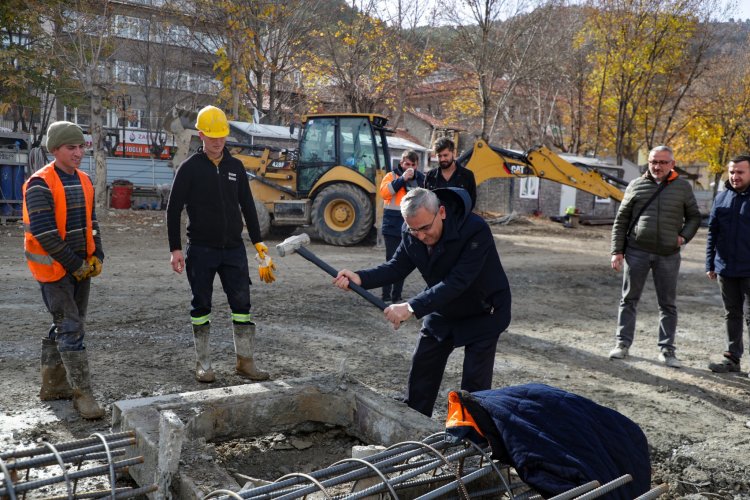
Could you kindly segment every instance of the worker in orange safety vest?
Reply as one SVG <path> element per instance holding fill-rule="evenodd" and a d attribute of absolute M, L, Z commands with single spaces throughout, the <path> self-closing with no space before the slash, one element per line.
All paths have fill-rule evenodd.
<path fill-rule="evenodd" d="M 51 124 L 47 131 L 46 147 L 55 159 L 30 177 L 23 185 L 23 222 L 25 234 L 24 248 L 28 266 L 34 278 L 39 282 L 44 303 L 52 317 L 53 324 L 42 341 L 40 398 L 44 400 L 73 399 L 74 407 L 84 419 L 97 419 L 104 416 L 104 411 L 93 397 L 89 366 L 84 341 L 84 324 L 87 311 L 91 278 L 100 274 L 104 256 L 94 206 L 94 189 L 89 176 L 79 169 L 85 150 L 85 141 L 81 128 L 70 122 L 60 121 Z"/>
<path fill-rule="evenodd" d="M 404 221 L 400 209 L 401 201 L 408 191 L 418 187 L 424 187 L 424 174 L 418 170 L 419 162 L 419 157 L 414 150 L 405 150 L 398 165 L 394 166 L 392 171 L 385 175 L 380 185 L 380 194 L 384 201 L 384 208 L 381 232 L 385 241 L 386 253 L 386 261 L 390 260 L 402 240 L 402 228 Z M 403 280 L 382 287 L 382 298 L 384 302 L 398 303 L 402 301 Z"/>

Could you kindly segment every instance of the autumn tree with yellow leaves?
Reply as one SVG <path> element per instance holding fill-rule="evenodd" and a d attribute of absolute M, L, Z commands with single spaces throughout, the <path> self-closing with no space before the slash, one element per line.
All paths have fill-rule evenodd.
<path fill-rule="evenodd" d="M 724 57 L 716 62 L 707 78 L 697 87 L 690 107 L 691 119 L 681 138 L 680 146 L 684 151 L 686 156 L 698 162 L 707 163 L 715 195 L 728 162 L 736 155 L 748 151 L 748 144 L 747 140 L 750 135 L 750 51 L 750 43 L 746 43 L 746 50 L 734 55 Z"/>
<path fill-rule="evenodd" d="M 579 43 L 589 43 L 593 48 L 590 58 L 593 65 L 589 97 L 596 103 L 595 122 L 595 153 L 610 149 L 620 164 L 626 158 L 636 161 L 638 149 L 669 142 L 682 125 L 677 124 L 686 94 L 707 68 L 706 51 L 712 42 L 710 16 L 716 4 L 715 0 L 593 0 L 590 4 L 591 10 Z"/>
<path fill-rule="evenodd" d="M 330 100 L 341 100 L 351 112 L 375 112 L 383 108 L 396 109 L 404 105 L 399 98 L 407 87 L 412 86 L 436 67 L 433 51 L 428 47 L 417 45 L 403 38 L 399 29 L 389 27 L 386 23 L 372 14 L 372 4 L 367 4 L 365 9 L 357 9 L 349 21 L 340 20 L 311 34 L 316 37 L 316 48 L 308 52 L 303 69 L 308 95 L 320 103 Z M 325 93 L 331 91 L 336 95 L 329 96 Z"/>
<path fill-rule="evenodd" d="M 214 69 L 224 88 L 219 98 L 227 104 L 234 118 L 250 118 L 253 108 L 266 114 L 264 122 L 275 124 L 282 121 L 282 111 L 294 105 L 300 82 L 299 73 L 303 60 L 300 55 L 309 50 L 313 23 L 318 22 L 316 15 L 321 5 L 321 0 L 271 0 L 260 2 L 253 0 L 198 0 L 206 7 L 198 10 L 201 14 L 201 32 L 207 33 L 216 49 L 217 58 Z"/>

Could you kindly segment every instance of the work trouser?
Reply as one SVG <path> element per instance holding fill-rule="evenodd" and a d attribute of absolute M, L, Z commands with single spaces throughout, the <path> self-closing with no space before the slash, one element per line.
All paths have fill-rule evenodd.
<path fill-rule="evenodd" d="M 203 324 L 209 321 L 211 312 L 214 277 L 218 274 L 232 313 L 233 320 L 237 322 L 250 322 L 250 308 L 249 273 L 247 255 L 244 245 L 231 248 L 216 248 L 189 244 L 186 249 L 186 273 L 192 291 L 191 310 L 190 314 L 193 324 Z"/>
<path fill-rule="evenodd" d="M 85 322 L 90 290 L 90 278 L 78 282 L 71 274 L 67 274 L 61 279 L 54 282 L 40 283 L 41 292 L 45 305 L 52 316 L 53 323 L 47 336 L 51 339 L 56 340 L 59 352 L 84 350 Z"/>
<path fill-rule="evenodd" d="M 674 350 L 674 346 L 677 323 L 676 292 L 681 258 L 680 252 L 667 256 L 663 256 L 633 248 L 628 248 L 625 254 L 625 261 L 623 277 L 622 296 L 619 307 L 617 333 L 617 343 L 628 347 L 633 343 L 634 339 L 636 320 L 636 310 L 650 270 L 652 273 L 660 317 L 658 335 L 658 345 L 662 351 L 669 351 Z"/>
<path fill-rule="evenodd" d="M 391 284 L 384 285 L 382 288 L 382 297 L 384 301 L 394 301 L 402 299 L 402 295 L 404 280 L 400 280 Z M 402 240 L 401 236 L 396 236 L 383 234 L 384 242 L 385 240 L 386 260 L 387 262 L 391 259 Z"/>
<path fill-rule="evenodd" d="M 743 318 L 750 331 L 750 277 L 742 277 L 738 278 L 724 277 L 720 275 L 718 278 L 720 290 L 725 310 L 725 322 L 727 337 L 727 351 L 738 360 L 742 357 L 744 351 L 743 340 Z"/>
<path fill-rule="evenodd" d="M 406 404 L 411 408 L 427 416 L 431 416 L 448 359 L 455 347 L 451 338 L 440 341 L 431 335 L 422 332 L 413 355 L 408 379 Z M 464 346 L 464 356 L 461 389 L 471 392 L 491 389 L 496 347 L 501 332 L 497 334 L 488 338 L 484 338 Z"/>

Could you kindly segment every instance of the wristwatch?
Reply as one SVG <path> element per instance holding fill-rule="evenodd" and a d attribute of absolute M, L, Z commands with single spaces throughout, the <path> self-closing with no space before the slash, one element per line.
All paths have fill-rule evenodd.
<path fill-rule="evenodd" d="M 407 307 L 408 311 L 412 314 L 414 314 L 414 311 L 411 305 L 407 301 Z"/>

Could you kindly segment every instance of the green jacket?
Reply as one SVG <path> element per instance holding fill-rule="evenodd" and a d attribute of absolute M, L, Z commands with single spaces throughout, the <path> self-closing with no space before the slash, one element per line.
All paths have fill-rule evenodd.
<path fill-rule="evenodd" d="M 627 232 L 633 220 L 658 188 L 658 185 L 648 171 L 644 175 L 632 181 L 628 186 L 614 222 L 611 243 L 611 254 L 624 253 L 627 246 L 664 256 L 675 254 L 680 250 L 677 239 L 681 235 L 686 242 L 692 239 L 700 226 L 701 216 L 692 188 L 688 182 L 678 178 L 678 174 L 673 170 L 665 180 L 668 184 L 643 212 L 626 241 Z"/>

